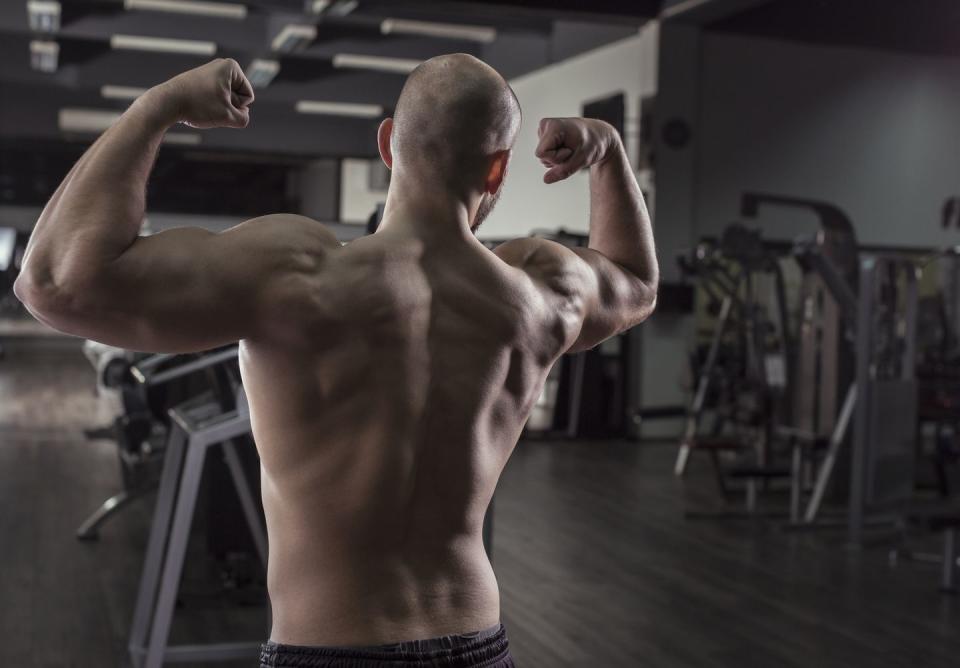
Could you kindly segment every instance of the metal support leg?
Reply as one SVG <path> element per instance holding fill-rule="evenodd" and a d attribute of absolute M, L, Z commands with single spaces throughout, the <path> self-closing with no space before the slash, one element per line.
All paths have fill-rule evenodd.
<path fill-rule="evenodd" d="M 698 427 L 699 418 L 704 406 L 710 383 L 710 377 L 718 356 L 721 342 L 730 315 L 733 299 L 728 296 L 723 299 L 718 320 L 706 359 L 700 373 L 696 392 L 687 417 L 684 435 L 682 439 L 674 469 L 675 476 L 680 477 L 684 475 Z"/>
<path fill-rule="evenodd" d="M 572 366 L 571 373 L 571 389 L 568 407 L 568 423 L 566 433 L 567 437 L 572 438 L 576 438 L 579 434 L 579 426 L 582 408 L 582 396 L 584 377 L 586 369 L 586 352 L 581 352 L 572 356 L 571 362 Z"/>
<path fill-rule="evenodd" d="M 730 490 L 726 483 L 726 479 L 719 453 L 714 449 L 710 449 L 709 452 L 714 473 L 718 488 L 725 500 L 727 500 L 730 495 Z M 689 447 L 687 452 L 690 452 Z"/>
<path fill-rule="evenodd" d="M 944 533 L 943 572 L 942 570 L 941 590 L 950 593 L 956 593 L 956 575 L 958 559 L 957 547 L 957 540 L 958 528 L 948 528 Z"/>
<path fill-rule="evenodd" d="M 187 438 L 185 432 L 178 428 L 173 428 L 170 433 L 165 453 L 159 488 L 136 601 L 129 641 L 129 648 L 131 652 L 141 649 L 145 643 L 157 592 L 157 588 L 176 498 L 177 487 Z"/>
<path fill-rule="evenodd" d="M 96 540 L 99 536 L 99 527 L 131 502 L 145 495 L 152 490 L 154 486 L 146 484 L 139 488 L 123 491 L 107 499 L 80 525 L 76 532 L 76 537 L 80 540 Z"/>
<path fill-rule="evenodd" d="M 802 470 L 803 460 L 802 451 L 803 447 L 798 438 L 792 439 L 791 466 L 790 501 L 790 520 L 791 524 L 798 524 L 800 520 L 800 511 L 802 488 Z"/>
<path fill-rule="evenodd" d="M 222 442 L 225 460 L 229 469 L 248 525 L 259 557 L 265 568 L 267 564 L 268 552 L 267 536 L 259 515 L 256 509 L 253 495 L 245 473 L 243 469 L 233 439 Z"/>
<path fill-rule="evenodd" d="M 869 408 L 871 380 L 871 361 L 873 357 L 873 331 L 874 307 L 877 261 L 870 258 L 861 260 L 859 278 L 858 313 L 856 323 L 856 369 L 855 376 L 861 397 L 855 412 L 848 509 L 848 546 L 862 546 L 868 492 L 871 482 L 868 470 L 868 456 L 871 445 L 870 431 L 871 427 Z"/>
<path fill-rule="evenodd" d="M 166 556 L 161 578 L 155 613 L 150 629 L 149 642 L 143 668 L 161 668 L 164 661 L 171 623 L 198 492 L 207 448 L 201 445 L 188 442 L 186 455 Z"/>
<path fill-rule="evenodd" d="M 831 436 L 828 450 L 819 469 L 813 492 L 805 512 L 804 521 L 809 524 L 815 521 L 841 447 L 857 401 L 858 388 L 854 382 L 849 388 L 836 424 Z"/>

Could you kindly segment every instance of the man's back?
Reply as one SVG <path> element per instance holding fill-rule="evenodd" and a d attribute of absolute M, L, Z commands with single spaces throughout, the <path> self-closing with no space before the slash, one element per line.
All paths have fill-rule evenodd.
<path fill-rule="evenodd" d="M 263 468 L 263 498 L 270 531 L 269 585 L 274 617 L 273 640 L 300 645 L 345 644 L 366 645 L 404 638 L 424 638 L 496 624 L 499 618 L 498 590 L 481 538 L 482 520 L 500 474 L 560 345 L 549 329 L 551 315 L 530 281 L 470 237 L 431 243 L 386 230 L 330 253 L 323 270 L 337 285 L 321 278 L 303 295 L 303 310 L 293 315 L 302 326 L 302 337 L 280 344 L 245 343 L 241 362 Z"/>

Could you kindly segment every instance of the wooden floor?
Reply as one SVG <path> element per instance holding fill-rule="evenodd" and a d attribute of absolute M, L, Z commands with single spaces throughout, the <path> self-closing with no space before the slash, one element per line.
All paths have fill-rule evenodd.
<path fill-rule="evenodd" d="M 960 666 L 960 600 L 936 592 L 937 568 L 913 564 L 889 567 L 885 550 L 845 551 L 835 539 L 787 533 L 767 523 L 684 520 L 685 503 L 710 503 L 713 494 L 705 462 L 694 461 L 692 476 L 683 484 L 670 476 L 673 447 L 612 442 L 521 442 L 503 477 L 497 494 L 494 563 L 501 584 L 503 616 L 519 666 L 767 667 Z M 80 430 L 106 421 L 110 413 L 93 397 L 93 374 L 75 346 L 49 347 L 42 352 L 12 345 L 0 367 L 0 626 L 5 666 L 121 666 L 149 518 L 149 502 L 130 509 L 105 528 L 99 543 L 79 544 L 72 533 L 85 514 L 119 487 L 116 456 L 111 443 L 84 441 Z M 258 639 L 263 632 L 263 608 L 235 605 L 235 595 L 223 594 L 202 549 L 195 549 L 185 579 L 173 637 L 178 641 Z"/>

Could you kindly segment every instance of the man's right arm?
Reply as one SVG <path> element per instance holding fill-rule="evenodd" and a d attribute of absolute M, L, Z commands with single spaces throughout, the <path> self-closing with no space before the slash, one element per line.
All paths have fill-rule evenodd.
<path fill-rule="evenodd" d="M 540 123 L 537 156 L 548 170 L 543 177 L 548 184 L 565 179 L 583 167 L 590 167 L 590 230 L 588 247 L 572 249 L 550 241 L 532 238 L 512 241 L 497 248 L 496 253 L 508 263 L 524 270 L 544 291 L 560 317 L 564 333 L 564 348 L 570 351 L 584 350 L 646 319 L 654 310 L 658 278 L 658 269 L 649 215 L 618 134 L 609 124 L 596 120 L 573 118 L 569 119 L 545 119 Z"/>

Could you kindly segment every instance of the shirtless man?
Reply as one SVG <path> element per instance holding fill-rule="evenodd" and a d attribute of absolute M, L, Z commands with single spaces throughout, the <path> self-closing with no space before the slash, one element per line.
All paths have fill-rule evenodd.
<path fill-rule="evenodd" d="M 381 228 L 343 247 L 322 224 L 294 214 L 274 214 L 248 221 L 220 234 L 185 227 L 138 238 L 148 177 L 164 132 L 177 121 L 200 127 L 246 127 L 254 94 L 236 61 L 218 60 L 180 75 L 142 95 L 84 155 L 56 191 L 37 223 L 15 291 L 37 318 L 64 332 L 135 350 L 185 353 L 241 341 L 241 367 L 262 465 L 262 493 L 269 534 L 268 585 L 273 614 L 272 637 L 262 650 L 261 665 L 361 666 L 416 666 L 431 656 L 435 666 L 513 666 L 500 618 L 498 587 L 480 535 L 485 509 L 551 366 L 563 352 L 585 349 L 645 319 L 654 308 L 658 270 L 647 211 L 617 133 L 606 123 L 581 119 L 543 119 L 537 153 L 549 184 L 590 166 L 590 248 L 574 250 L 534 237 L 508 242 L 489 252 L 473 235 L 499 195 L 520 121 L 520 105 L 499 73 L 469 55 L 433 57 L 410 74 L 392 118 L 382 121 L 377 138 L 382 159 L 393 172 Z"/>

